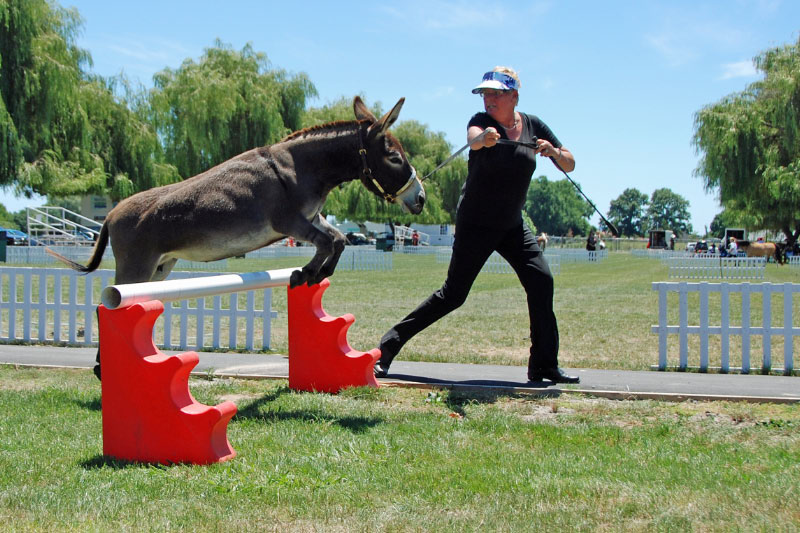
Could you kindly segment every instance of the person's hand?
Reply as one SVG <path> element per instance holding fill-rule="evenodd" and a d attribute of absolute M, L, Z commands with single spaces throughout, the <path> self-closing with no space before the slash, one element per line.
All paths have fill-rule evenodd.
<path fill-rule="evenodd" d="M 488 148 L 492 147 L 496 145 L 501 136 L 494 127 L 489 127 L 485 136 L 483 140 L 484 146 Z"/>
<path fill-rule="evenodd" d="M 484 130 L 474 126 L 469 128 L 468 137 L 471 149 L 476 150 L 495 146 L 501 137 L 495 128 L 489 127 Z"/>
<path fill-rule="evenodd" d="M 560 158 L 561 156 L 560 150 L 554 147 L 549 141 L 542 139 L 538 139 L 538 146 L 536 150 L 536 153 L 544 157 L 549 157 Z"/>

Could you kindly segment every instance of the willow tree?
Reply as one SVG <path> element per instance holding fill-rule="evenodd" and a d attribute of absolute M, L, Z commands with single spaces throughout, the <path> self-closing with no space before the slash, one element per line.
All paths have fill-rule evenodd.
<path fill-rule="evenodd" d="M 45 0 L 7 0 L 0 3 L 0 160 L 0 185 L 14 185 L 17 191 L 26 194 L 36 193 L 51 196 L 68 196 L 89 193 L 106 194 L 119 199 L 141 189 L 175 180 L 177 175 L 173 168 L 161 162 L 159 142 L 154 129 L 147 124 L 146 115 L 131 108 L 127 99 L 115 95 L 115 85 L 121 80 L 109 80 L 87 73 L 92 61 L 89 54 L 75 45 L 75 40 L 82 23 L 77 11 L 63 9 Z"/>
<path fill-rule="evenodd" d="M 91 62 L 88 53 L 74 45 L 80 21 L 77 11 L 62 9 L 44 0 L 8 0 L 0 3 L 0 105 L 0 150 L 0 181 L 3 185 L 14 184 L 21 180 L 20 189 L 25 192 L 47 193 L 50 185 L 74 179 L 96 181 L 102 176 L 96 172 L 99 163 L 86 152 L 86 111 L 75 105 L 79 95 L 82 78 L 82 68 Z"/>
<path fill-rule="evenodd" d="M 754 59 L 755 67 L 764 74 L 763 79 L 749 85 L 744 91 L 727 96 L 718 103 L 707 106 L 696 114 L 694 144 L 702 156 L 695 173 L 703 179 L 706 191 L 718 191 L 722 206 L 741 223 L 751 228 L 781 230 L 791 242 L 800 237 L 800 38 L 797 43 L 767 50 Z"/>
<path fill-rule="evenodd" d="M 214 47 L 206 49 L 199 61 L 188 59 L 177 69 L 164 69 L 154 76 L 154 88 L 151 92 L 152 122 L 162 140 L 167 160 L 176 166 L 180 175 L 186 179 L 251 148 L 276 142 L 292 131 L 300 129 L 307 98 L 317 94 L 314 87 L 305 74 L 291 75 L 280 69 L 272 69 L 266 55 L 255 51 L 249 43 L 239 52 L 217 40 Z"/>

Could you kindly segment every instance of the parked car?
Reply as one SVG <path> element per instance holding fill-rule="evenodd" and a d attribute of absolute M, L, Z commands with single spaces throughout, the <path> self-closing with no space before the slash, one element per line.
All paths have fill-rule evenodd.
<path fill-rule="evenodd" d="M 355 233 L 351 232 L 346 234 L 347 241 L 351 245 L 366 245 L 370 244 L 370 243 L 366 236 L 361 233 Z"/>
<path fill-rule="evenodd" d="M 21 231 L 14 229 L 0 228 L 0 231 L 6 231 L 6 244 L 10 246 L 24 246 L 28 245 L 29 241 L 28 235 Z"/>
<path fill-rule="evenodd" d="M 686 244 L 686 251 L 689 252 L 693 252 L 695 251 L 696 243 L 694 242 L 690 242 Z"/>
<path fill-rule="evenodd" d="M 695 246 L 694 252 L 697 253 L 708 253 L 708 243 L 704 240 L 700 241 L 698 241 Z"/>

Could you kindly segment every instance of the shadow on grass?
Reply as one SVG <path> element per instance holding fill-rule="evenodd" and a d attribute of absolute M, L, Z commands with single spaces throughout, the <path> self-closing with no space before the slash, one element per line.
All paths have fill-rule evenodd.
<path fill-rule="evenodd" d="M 424 384 L 449 390 L 445 403 L 452 411 L 464 415 L 464 405 L 475 404 L 487 404 L 494 403 L 501 398 L 553 398 L 561 396 L 562 392 L 558 385 L 549 381 L 529 382 L 522 383 L 513 381 L 479 379 L 455 381 L 401 374 L 391 374 L 389 377 Z"/>
<path fill-rule="evenodd" d="M 526 398 L 530 399 L 532 395 L 529 393 L 525 393 L 512 390 L 508 388 L 500 388 L 494 389 L 470 387 L 450 387 L 444 403 L 454 412 L 465 415 L 464 407 L 468 405 L 477 404 L 489 404 L 497 402 L 501 398 L 511 399 Z M 559 389 L 547 389 L 546 384 L 539 387 L 528 387 L 531 388 L 542 389 L 535 394 L 535 398 L 554 398 L 559 397 L 563 392 Z"/>
<path fill-rule="evenodd" d="M 94 411 L 101 411 L 101 398 L 95 398 L 90 400 L 75 400 L 74 403 L 83 409 Z"/>
<path fill-rule="evenodd" d="M 294 392 L 286 386 L 277 388 L 266 394 L 240 407 L 232 421 L 243 420 L 251 420 L 268 423 L 299 420 L 304 421 L 336 424 L 354 433 L 361 433 L 383 422 L 382 418 L 347 415 L 343 416 L 312 409 L 296 408 L 286 408 L 280 405 L 273 405 L 283 394 L 303 394 Z"/>
<path fill-rule="evenodd" d="M 99 470 L 105 468 L 120 470 L 131 468 L 152 468 L 167 469 L 169 465 L 124 460 L 104 455 L 98 455 L 80 463 L 81 467 L 87 470 Z"/>

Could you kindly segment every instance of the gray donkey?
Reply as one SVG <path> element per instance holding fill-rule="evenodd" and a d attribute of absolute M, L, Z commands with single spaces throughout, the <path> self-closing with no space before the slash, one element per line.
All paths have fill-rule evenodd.
<path fill-rule="evenodd" d="M 103 225 L 89 263 L 83 266 L 53 251 L 47 251 L 77 271 L 92 272 L 98 267 L 110 238 L 116 263 L 115 284 L 164 280 L 179 258 L 195 261 L 212 261 L 244 254 L 288 237 L 314 245 L 317 251 L 308 264 L 291 275 L 290 286 L 312 285 L 333 274 L 346 242 L 345 236 L 320 216 L 327 196 L 338 185 L 359 177 L 367 189 L 413 214 L 421 213 L 425 200 L 424 189 L 399 142 L 387 131 L 399 115 L 404 99 L 378 121 L 359 98 L 354 99 L 355 121 L 336 122 L 310 128 L 292 134 L 276 144 L 250 150 L 190 179 L 138 193 L 124 200 L 109 213 Z"/>

